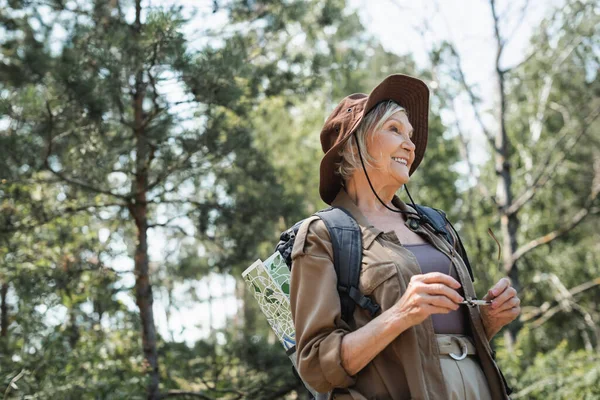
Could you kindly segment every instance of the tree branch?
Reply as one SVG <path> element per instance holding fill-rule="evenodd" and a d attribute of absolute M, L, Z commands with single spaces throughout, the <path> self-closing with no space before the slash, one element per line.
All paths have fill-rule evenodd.
<path fill-rule="evenodd" d="M 504 73 L 508 73 L 515 70 L 519 68 L 528 62 L 532 59 L 538 54 L 537 49 L 535 50 L 530 52 L 530 54 L 528 55 L 522 60 L 516 64 L 512 66 L 503 68 Z"/>
<path fill-rule="evenodd" d="M 477 179 L 476 186 L 484 198 L 489 199 L 497 206 L 497 203 L 495 197 L 491 195 L 485 186 L 480 181 L 476 176 L 476 170 L 474 165 L 469 155 L 468 147 L 469 143 L 463 131 L 459 121 L 457 119 L 454 126 L 456 126 L 459 140 L 459 151 L 462 157 L 466 160 L 469 171 L 469 175 Z M 453 109 L 456 115 L 456 110 L 453 102 Z"/>
<path fill-rule="evenodd" d="M 543 280 L 549 280 L 557 290 L 553 303 L 557 305 L 552 307 L 550 302 L 546 302 L 527 315 L 524 315 L 520 321 L 524 323 L 533 322 L 533 327 L 537 328 L 541 326 L 557 313 L 561 311 L 569 312 L 576 311 L 583 317 L 583 323 L 582 333 L 586 333 L 586 327 L 590 329 L 593 333 L 596 341 L 596 347 L 600 349 L 600 333 L 592 316 L 589 311 L 575 301 L 574 296 L 596 286 L 600 285 L 600 278 L 580 284 L 569 291 L 555 274 L 550 274 L 545 273 L 534 276 L 534 282 L 539 282 Z"/>
<path fill-rule="evenodd" d="M 190 237 L 194 237 L 194 234 L 187 233 L 183 227 L 179 225 L 171 225 L 172 222 L 180 218 L 189 218 L 189 215 L 195 211 L 193 210 L 189 211 L 189 212 L 171 217 L 166 222 L 162 223 L 158 223 L 148 224 L 148 228 L 155 228 L 160 227 L 174 229 L 178 230 L 186 236 Z"/>
<path fill-rule="evenodd" d="M 122 199 L 122 200 L 129 201 L 131 196 L 126 196 L 111 192 L 112 191 L 97 188 L 88 183 L 69 177 L 59 172 L 52 169 L 49 164 L 48 158 L 47 157 L 44 163 L 46 168 L 53 174 L 60 179 L 65 182 L 73 185 L 78 186 L 88 191 L 100 194 L 102 194 Z"/>
<path fill-rule="evenodd" d="M 477 99 L 471 87 L 467 82 L 462 66 L 461 58 L 453 44 L 448 43 L 448 45 L 452 55 L 455 57 L 457 66 L 457 71 L 459 75 L 460 82 L 462 86 L 467 93 L 472 108 L 476 119 L 485 136 L 490 144 L 494 150 L 498 151 L 495 144 L 495 140 L 494 136 L 490 130 L 486 127 L 480 114 L 477 105 Z"/>
<path fill-rule="evenodd" d="M 511 395 L 511 398 L 515 399 L 520 398 L 526 396 L 533 391 L 537 390 L 544 387 L 548 385 L 556 382 L 556 377 L 552 377 L 550 378 L 543 379 L 537 381 L 531 385 L 523 389 L 516 393 Z"/>
<path fill-rule="evenodd" d="M 175 161 L 152 181 L 149 183 L 148 188 L 149 191 L 157 186 L 161 183 L 167 178 L 174 173 L 179 170 L 188 169 L 186 165 L 192 158 L 200 154 L 203 156 L 202 161 L 206 163 L 214 162 L 218 157 L 215 155 L 207 154 L 203 153 L 203 147 L 194 151 L 190 151 L 182 160 L 175 162 Z M 181 146 L 186 146 L 183 142 Z"/>
<path fill-rule="evenodd" d="M 63 181 L 73 185 L 78 186 L 88 191 L 96 193 L 103 194 L 129 201 L 129 197 L 111 192 L 112 191 L 97 188 L 86 182 L 80 181 L 74 178 L 66 176 L 66 175 L 53 169 L 50 165 L 49 159 L 52 154 L 52 145 L 54 138 L 52 137 L 52 133 L 54 122 L 54 116 L 51 110 L 49 102 L 46 100 L 46 108 L 49 119 L 48 137 L 46 153 L 44 160 L 44 165 L 47 170 Z"/>
<path fill-rule="evenodd" d="M 491 10 L 493 19 L 493 23 L 495 35 L 497 46 L 496 65 L 500 73 L 500 59 L 502 55 L 506 41 L 502 37 L 500 32 L 499 21 L 499 17 L 496 10 L 496 4 L 495 0 L 489 0 Z"/>
<path fill-rule="evenodd" d="M 518 248 L 512 256 L 511 263 L 513 264 L 528 252 L 539 246 L 549 243 L 572 230 L 583 221 L 583 220 L 589 213 L 589 209 L 584 208 L 578 211 L 573 217 L 569 223 L 560 228 L 538 238 L 537 238 Z"/>
<path fill-rule="evenodd" d="M 203 202 L 190 199 L 164 199 L 166 200 L 151 201 L 156 204 L 188 204 L 204 210 L 208 209 L 225 210 L 227 206 L 224 206 L 216 202 Z"/>
<path fill-rule="evenodd" d="M 152 68 L 157 65 L 158 49 L 161 41 L 156 41 L 153 46 L 153 50 L 151 60 L 146 72 L 148 76 L 149 82 L 152 89 L 152 96 L 153 110 L 146 117 L 143 122 L 143 126 L 145 127 L 157 116 L 166 109 L 162 107 L 161 108 L 158 102 L 159 95 L 158 92 L 156 79 L 152 73 Z"/>
<path fill-rule="evenodd" d="M 559 303 L 553 307 L 551 302 L 544 302 L 541 306 L 532 308 L 534 309 L 521 317 L 521 322 L 526 323 L 538 318 L 548 313 L 552 313 L 556 309 L 562 308 L 561 302 L 569 298 L 573 298 L 577 295 L 583 292 L 600 285 L 600 277 L 594 279 L 571 288 L 568 292 L 556 297 L 553 301 L 553 303 Z M 533 279 L 538 282 L 543 280 L 550 279 L 549 274 L 539 274 Z"/>
<path fill-rule="evenodd" d="M 598 208 L 593 208 L 593 203 L 600 192 L 600 167 L 600 161 L 596 161 L 594 166 L 596 170 L 596 177 L 593 182 L 590 194 L 583 208 L 581 209 L 572 217 L 570 221 L 563 226 L 549 233 L 531 241 L 524 245 L 518 248 L 512 256 L 511 261 L 513 265 L 519 259 L 529 251 L 543 244 L 547 244 L 572 230 L 583 221 L 586 216 L 590 214 L 595 214 L 599 212 Z"/>
<path fill-rule="evenodd" d="M 590 126 L 593 126 L 593 122 L 600 116 L 600 108 L 598 108 L 595 113 L 591 114 L 584 122 L 581 131 L 571 139 L 573 140 L 553 163 L 552 160 L 553 151 L 548 151 L 546 157 L 537 175 L 533 180 L 531 185 L 527 187 L 521 195 L 519 195 L 507 209 L 506 212 L 509 215 L 516 213 L 529 201 L 535 196 L 539 188 L 543 187 L 553 176 L 559 164 L 563 162 L 569 153 L 583 136 L 585 136 Z M 568 123 L 566 123 L 558 134 L 558 138 L 550 148 L 554 149 L 558 148 L 562 141 L 569 137 L 572 133 L 569 129 Z"/>
<path fill-rule="evenodd" d="M 543 78 L 543 83 L 539 99 L 537 110 L 534 118 L 531 118 L 530 127 L 531 137 L 534 143 L 538 141 L 541 136 L 544 124 L 547 106 L 553 84 L 554 80 L 553 74 L 549 74 Z M 567 120 L 565 119 L 564 123 L 567 124 Z"/>
<path fill-rule="evenodd" d="M 506 42 L 511 41 L 512 37 L 516 32 L 523 22 L 525 17 L 527 13 L 528 5 L 529 7 L 530 2 L 529 0 L 525 0 L 523 5 L 521 8 L 519 17 L 510 34 L 506 36 Z M 506 68 L 503 72 L 507 72 Z"/>
<path fill-rule="evenodd" d="M 202 151 L 197 149 L 197 151 L 188 153 L 185 158 L 180 162 L 175 163 L 165 169 L 165 171 L 157 176 L 156 179 L 148 184 L 148 191 L 149 191 L 157 186 L 161 183 L 168 177 L 176 171 L 181 169 L 185 167 L 186 163 L 196 154 Z"/>
<path fill-rule="evenodd" d="M 10 233 L 20 231 L 25 231 L 29 230 L 46 225 L 56 219 L 62 217 L 66 214 L 74 214 L 80 212 L 85 211 L 91 208 L 100 209 L 98 208 L 119 207 L 125 207 L 127 204 L 119 203 L 106 203 L 104 204 L 99 204 L 85 205 L 77 207 L 66 207 L 63 209 L 50 216 L 47 216 L 43 219 L 35 223 L 27 225 L 20 225 L 14 226 L 10 228 L 4 228 L 0 229 L 0 233 Z"/>
<path fill-rule="evenodd" d="M 28 371 L 26 369 L 22 369 L 16 376 L 12 378 L 7 387 L 4 393 L 4 399 L 7 399 L 11 389 L 17 389 L 16 382 L 22 378 Z"/>
<path fill-rule="evenodd" d="M 93 13 L 76 8 L 69 8 L 65 5 L 61 3 L 59 7 L 57 4 L 52 2 L 36 1 L 31 4 L 35 9 L 35 5 L 42 6 L 50 7 L 52 11 L 62 12 L 66 11 L 78 15 L 85 16 L 90 18 L 94 17 Z"/>

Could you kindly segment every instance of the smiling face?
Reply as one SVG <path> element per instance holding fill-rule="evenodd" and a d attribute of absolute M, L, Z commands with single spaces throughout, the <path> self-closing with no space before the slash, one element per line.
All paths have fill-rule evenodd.
<path fill-rule="evenodd" d="M 379 186 L 397 186 L 398 188 L 410 181 L 409 170 L 415 158 L 415 146 L 411 140 L 413 133 L 413 128 L 409 121 L 406 112 L 400 111 L 393 114 L 390 118 L 386 120 L 381 129 L 375 131 L 368 142 L 368 152 L 374 160 L 366 169 L 373 183 L 378 182 Z"/>

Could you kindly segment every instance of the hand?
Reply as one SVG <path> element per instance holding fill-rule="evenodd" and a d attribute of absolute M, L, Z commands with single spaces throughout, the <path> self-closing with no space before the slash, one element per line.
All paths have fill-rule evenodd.
<path fill-rule="evenodd" d="M 454 290 L 461 287 L 460 283 L 450 276 L 442 273 L 434 272 L 430 273 L 417 275 L 412 276 L 406 291 L 394 307 L 402 318 L 406 318 L 406 322 L 411 326 L 418 325 L 428 317 L 433 314 L 446 314 L 459 308 L 459 303 L 464 299 Z"/>
<path fill-rule="evenodd" d="M 483 299 L 486 300 L 492 300 L 492 304 L 484 307 L 480 307 L 480 311 L 488 339 L 490 340 L 506 325 L 513 321 L 519 315 L 521 310 L 520 305 L 520 300 L 515 289 L 511 285 L 510 279 L 505 277 L 499 280 L 488 292 Z"/>

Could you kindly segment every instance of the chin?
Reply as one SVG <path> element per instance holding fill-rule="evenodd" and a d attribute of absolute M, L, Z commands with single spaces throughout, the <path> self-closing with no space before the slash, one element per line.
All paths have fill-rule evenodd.
<path fill-rule="evenodd" d="M 402 186 L 410 181 L 410 177 L 408 176 L 395 176 L 394 179 L 396 183 L 397 184 L 401 187 Z"/>

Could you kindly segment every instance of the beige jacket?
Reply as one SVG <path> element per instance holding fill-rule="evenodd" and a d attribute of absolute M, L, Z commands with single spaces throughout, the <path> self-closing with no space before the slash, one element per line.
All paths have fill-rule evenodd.
<path fill-rule="evenodd" d="M 326 225 L 317 217 L 311 217 L 304 222 L 299 230 L 293 247 L 290 298 L 296 333 L 297 361 L 299 373 L 306 382 L 320 392 L 328 392 L 338 387 L 349 390 L 336 390 L 335 399 L 417 400 L 444 400 L 448 398 L 439 359 L 439 353 L 431 318 L 403 332 L 355 376 L 349 376 L 341 365 L 340 348 L 344 335 L 369 323 L 369 313 L 357 306 L 354 312 L 354 321 L 351 326 L 341 319 L 341 310 L 337 287 L 337 280 L 332 260 L 332 246 Z M 393 233 L 384 233 L 371 225 L 343 189 L 332 204 L 347 209 L 358 222 L 362 230 L 363 256 L 359 288 L 363 294 L 371 297 L 385 311 L 398 301 L 404 292 L 412 275 L 421 273 L 420 267 L 411 252 L 402 247 Z M 480 361 L 494 400 L 508 399 L 500 372 L 492 356 L 492 351 L 486 337 L 478 308 L 469 308 L 469 318 Z M 454 250 L 452 259 L 466 296 L 476 297 L 465 263 Z M 443 237 L 436 235 L 426 224 L 414 230 L 441 251 L 450 256 L 450 245 Z M 402 210 L 415 211 L 395 196 L 393 203 Z"/>

